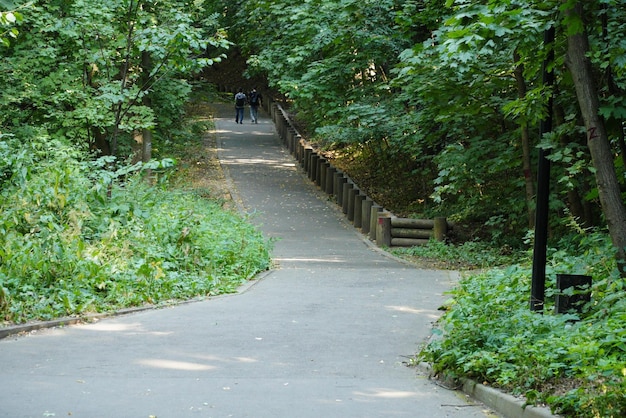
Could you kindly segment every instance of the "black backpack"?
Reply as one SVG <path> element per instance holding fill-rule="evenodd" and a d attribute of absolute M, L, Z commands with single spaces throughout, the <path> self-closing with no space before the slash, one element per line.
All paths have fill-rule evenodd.
<path fill-rule="evenodd" d="M 257 105 L 258 103 L 258 93 L 256 92 L 251 92 L 249 101 L 251 105 Z"/>
<path fill-rule="evenodd" d="M 239 107 L 243 107 L 245 104 L 245 95 L 242 95 L 238 94 L 236 98 L 236 106 Z"/>

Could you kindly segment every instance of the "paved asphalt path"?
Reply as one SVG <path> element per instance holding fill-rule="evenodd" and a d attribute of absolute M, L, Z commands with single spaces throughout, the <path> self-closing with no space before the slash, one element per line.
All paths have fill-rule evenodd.
<path fill-rule="evenodd" d="M 421 270 L 397 262 L 368 245 L 340 215 L 339 210 L 310 183 L 279 144 L 271 121 L 263 114 L 258 124 L 234 124 L 234 108 L 219 106 L 217 124 L 221 158 L 240 206 L 267 235 L 276 239 L 274 255 L 277 268 L 262 275 L 238 294 L 102 320 L 97 323 L 40 331 L 24 337 L 10 337 L 0 341 L 0 417 L 170 418 L 189 417 L 329 418 L 362 417 L 482 417 L 489 415 L 483 406 L 469 403 L 464 395 L 441 388 L 404 364 L 426 338 L 452 280 L 448 272 Z"/>

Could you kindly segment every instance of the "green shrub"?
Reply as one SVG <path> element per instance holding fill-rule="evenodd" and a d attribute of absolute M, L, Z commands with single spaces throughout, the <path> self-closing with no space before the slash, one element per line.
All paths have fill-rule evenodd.
<path fill-rule="evenodd" d="M 458 377 L 464 376 L 526 396 L 529 403 L 547 402 L 555 412 L 574 417 L 616 417 L 626 415 L 626 326 L 626 290 L 623 279 L 619 277 L 608 237 L 602 234 L 587 234 L 575 242 L 570 239 L 567 250 L 551 250 L 547 270 L 547 301 L 544 315 L 529 311 L 531 270 L 529 265 L 516 265 L 503 269 L 496 269 L 467 277 L 453 291 L 446 312 L 435 331 L 437 337 L 421 351 L 419 358 L 432 363 L 436 372 L 446 372 Z M 593 276 L 592 302 L 586 306 L 581 314 L 552 314 L 555 277 L 558 273 L 588 274 Z"/>
<path fill-rule="evenodd" d="M 269 266 L 269 244 L 252 225 L 234 212 L 224 210 L 215 202 L 203 199 L 193 194 L 168 190 L 163 183 L 151 186 L 143 178 L 141 166 L 123 167 L 114 172 L 103 168 L 112 161 L 102 160 L 94 162 L 82 158 L 82 153 L 61 142 L 42 137 L 26 142 L 4 137 L 0 147 L 2 189 L 0 196 L 0 314 L 6 322 L 20 322 L 109 310 L 234 291 L 238 285 Z"/>

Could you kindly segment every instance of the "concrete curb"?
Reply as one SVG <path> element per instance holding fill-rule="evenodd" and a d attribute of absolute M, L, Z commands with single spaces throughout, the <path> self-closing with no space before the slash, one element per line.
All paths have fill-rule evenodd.
<path fill-rule="evenodd" d="M 476 382 L 467 378 L 462 378 L 457 381 L 450 377 L 443 377 L 447 387 L 456 388 L 472 398 L 482 403 L 499 414 L 507 418 L 554 418 L 560 416 L 552 414 L 549 408 L 545 407 L 539 407 L 525 404 L 524 400 L 491 387 Z M 433 374 L 431 365 L 423 362 L 416 366 L 425 374 L 432 378 Z"/>
<path fill-rule="evenodd" d="M 75 317 L 68 317 L 47 321 L 41 321 L 33 322 L 0 328 L 0 339 L 2 339 L 23 333 L 52 328 L 79 324 L 80 323 L 85 323 L 106 318 L 125 315 L 152 309 L 157 309 L 167 306 L 147 306 L 144 307 L 125 309 L 113 312 L 97 314 L 93 314 Z"/>
<path fill-rule="evenodd" d="M 116 311 L 73 317 L 68 317 L 47 321 L 40 321 L 4 327 L 0 327 L 0 340 L 8 337 L 39 330 L 73 325 L 92 322 L 94 321 L 137 313 L 150 310 L 162 309 L 219 298 L 230 297 L 245 293 L 263 279 L 271 274 L 274 270 L 267 270 L 257 274 L 254 278 L 247 280 L 240 285 L 236 292 L 232 293 L 228 293 L 212 296 L 202 296 L 187 300 L 174 301 L 157 305 L 151 305 L 140 307 L 123 309 Z"/>
<path fill-rule="evenodd" d="M 469 379 L 461 379 L 463 392 L 475 399 L 483 403 L 492 409 L 509 418 L 548 418 L 555 417 L 548 408 L 528 405 L 525 406 L 525 402 L 511 395 L 501 392 L 496 389 L 480 384 Z"/>

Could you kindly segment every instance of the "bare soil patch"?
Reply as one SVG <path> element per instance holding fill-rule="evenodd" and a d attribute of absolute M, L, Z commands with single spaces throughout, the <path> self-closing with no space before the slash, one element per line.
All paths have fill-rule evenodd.
<path fill-rule="evenodd" d="M 183 151 L 174 183 L 178 187 L 191 189 L 200 195 L 218 201 L 226 208 L 232 208 L 233 204 L 228 182 L 219 159 L 217 139 L 217 135 L 214 130 L 209 128 L 213 125 L 213 118 L 214 112 L 210 104 L 197 102 L 188 109 L 192 122 L 201 124 L 206 127 L 202 132 L 200 140 L 187 142 Z"/>

